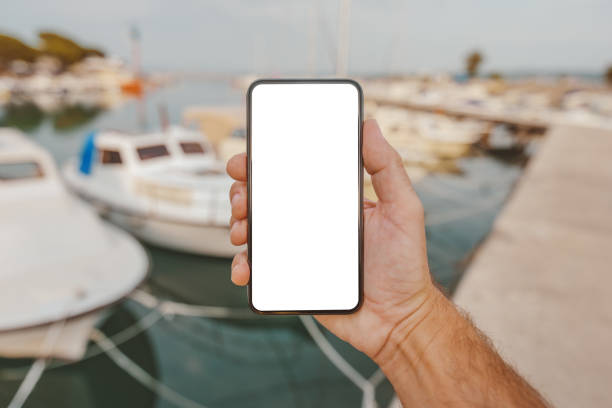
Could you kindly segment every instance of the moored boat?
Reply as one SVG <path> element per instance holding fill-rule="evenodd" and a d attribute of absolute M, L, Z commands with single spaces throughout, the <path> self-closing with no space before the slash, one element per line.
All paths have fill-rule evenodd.
<path fill-rule="evenodd" d="M 53 160 L 47 152 L 14 129 L 0 128 L 0 218 L 2 227 L 0 231 L 0 282 L 0 331 L 28 327 L 65 319 L 101 308 L 117 301 L 131 292 L 146 277 L 149 262 L 146 253 L 136 240 L 121 230 L 103 221 L 89 208 L 66 191 L 59 177 Z"/>
<path fill-rule="evenodd" d="M 177 250 L 220 257 L 230 257 L 238 251 L 229 242 L 229 220 L 231 213 L 228 194 L 232 181 L 225 173 L 223 164 L 217 158 L 212 146 L 201 133 L 181 127 L 174 126 L 160 132 L 145 134 L 130 134 L 114 131 L 95 133 L 88 136 L 81 156 L 69 162 L 63 169 L 65 179 L 70 188 L 97 208 L 99 212 L 111 221 L 151 244 Z"/>

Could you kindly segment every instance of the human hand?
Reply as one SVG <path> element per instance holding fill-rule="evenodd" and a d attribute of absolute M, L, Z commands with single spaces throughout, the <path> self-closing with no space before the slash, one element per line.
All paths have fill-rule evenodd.
<path fill-rule="evenodd" d="M 409 333 L 422 317 L 421 311 L 436 297 L 437 292 L 430 276 L 427 260 L 423 207 L 412 186 L 399 155 L 384 138 L 375 120 L 366 120 L 363 126 L 363 156 L 364 166 L 372 178 L 372 184 L 379 199 L 377 203 L 364 201 L 364 301 L 362 307 L 355 313 L 347 315 L 321 315 L 316 318 L 332 332 L 375 360 L 379 357 L 388 340 L 394 332 Z M 236 180 L 229 191 L 232 210 L 230 238 L 234 245 L 246 244 L 247 238 L 247 195 L 246 184 L 247 174 L 246 153 L 231 157 L 227 165 L 228 174 Z M 246 251 L 235 256 L 232 265 L 232 281 L 237 285 L 247 285 L 250 274 Z"/>
<path fill-rule="evenodd" d="M 384 139 L 375 121 L 369 120 L 363 124 L 363 159 L 365 168 L 372 177 L 372 184 L 379 199 L 376 203 L 364 201 L 364 303 L 355 314 L 317 316 L 318 320 L 335 334 L 366 354 L 378 363 L 391 382 L 404 406 L 520 406 L 547 407 L 546 401 L 499 356 L 484 336 L 435 288 L 428 270 L 423 209 L 406 173 L 399 155 Z M 246 157 L 243 153 L 229 160 L 227 171 L 236 181 L 230 191 L 232 213 L 230 237 L 233 244 L 242 246 L 247 240 Z M 250 275 L 246 251 L 235 256 L 232 266 L 232 281 L 238 285 L 246 285 Z"/>

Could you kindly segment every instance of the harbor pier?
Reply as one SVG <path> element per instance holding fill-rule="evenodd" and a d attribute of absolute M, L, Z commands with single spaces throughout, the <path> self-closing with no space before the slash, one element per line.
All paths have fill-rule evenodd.
<path fill-rule="evenodd" d="M 413 111 L 436 114 L 440 114 L 457 119 L 461 119 L 468 118 L 485 122 L 492 124 L 502 124 L 511 125 L 517 128 L 532 132 L 543 133 L 549 125 L 547 121 L 535 118 L 527 118 L 506 113 L 493 113 L 479 108 L 461 107 L 452 107 L 441 104 L 424 104 L 401 99 L 392 99 L 375 95 L 369 96 L 367 100 L 383 106 L 392 106 Z"/>
<path fill-rule="evenodd" d="M 612 160 L 612 131 L 590 128 L 551 126 L 542 144 L 495 223 L 489 236 L 478 251 L 454 295 L 455 302 L 470 314 L 477 326 L 490 337 L 501 354 L 556 407 L 595 407 L 612 406 L 609 380 L 612 372 L 612 321 L 609 314 L 612 309 Z"/>

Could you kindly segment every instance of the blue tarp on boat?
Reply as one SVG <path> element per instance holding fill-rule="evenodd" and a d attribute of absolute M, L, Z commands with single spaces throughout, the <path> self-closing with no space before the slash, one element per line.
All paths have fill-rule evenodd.
<path fill-rule="evenodd" d="M 80 156 L 80 164 L 79 168 L 80 172 L 86 175 L 91 174 L 92 167 L 96 156 L 96 152 L 95 141 L 96 133 L 97 132 L 93 131 L 88 134 L 85 140 Z"/>

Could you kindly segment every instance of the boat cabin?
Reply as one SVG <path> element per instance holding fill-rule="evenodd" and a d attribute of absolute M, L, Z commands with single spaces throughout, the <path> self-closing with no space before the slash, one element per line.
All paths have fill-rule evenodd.
<path fill-rule="evenodd" d="M 0 128 L 0 189 L 4 189 L 7 187 L 18 187 L 35 183 L 57 182 L 57 173 L 55 163 L 49 154 L 43 149 L 30 140 L 20 132 L 14 129 L 8 128 Z"/>
<path fill-rule="evenodd" d="M 122 132 L 108 131 L 90 135 L 86 141 L 81 156 L 80 169 L 82 173 L 89 174 L 94 166 L 98 169 L 127 169 L 132 171 L 152 169 L 166 169 L 170 168 L 195 171 L 213 167 L 217 164 L 217 158 L 212 146 L 201 133 L 181 127 L 171 127 L 164 132 L 134 135 Z"/>

